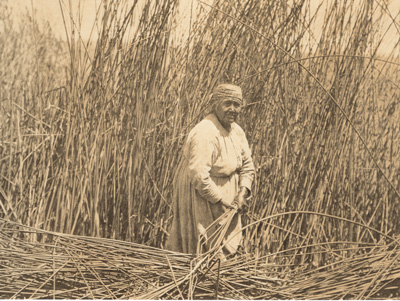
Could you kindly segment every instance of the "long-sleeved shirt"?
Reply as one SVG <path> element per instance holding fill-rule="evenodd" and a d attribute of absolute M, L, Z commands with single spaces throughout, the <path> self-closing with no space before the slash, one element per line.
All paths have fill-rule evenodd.
<path fill-rule="evenodd" d="M 199 252 L 198 245 L 200 234 L 208 238 L 215 230 L 215 226 L 206 232 L 206 229 L 227 209 L 220 203 L 221 198 L 225 202 L 231 204 L 237 195 L 241 186 L 246 187 L 250 192 L 254 174 L 254 167 L 249 146 L 244 132 L 239 125 L 233 123 L 229 132 L 222 126 L 214 114 L 210 114 L 194 127 L 189 134 L 183 149 L 183 156 L 174 181 L 173 207 L 174 213 L 174 218 L 167 243 L 167 248 L 176 251 L 195 254 Z M 241 239 L 241 222 L 240 215 L 236 214 L 225 236 L 226 244 L 225 251 L 229 253 L 235 253 Z M 205 244 L 202 249 L 204 253 L 211 245 Z"/>

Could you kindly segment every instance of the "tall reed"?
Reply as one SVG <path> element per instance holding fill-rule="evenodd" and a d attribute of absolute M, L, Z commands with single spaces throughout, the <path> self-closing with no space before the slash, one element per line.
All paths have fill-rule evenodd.
<path fill-rule="evenodd" d="M 331 0 L 314 13 L 310 9 L 310 0 L 284 1 L 216 1 L 211 5 L 198 1 L 202 14 L 193 20 L 187 41 L 174 44 L 177 0 L 127 2 L 111 0 L 102 2 L 99 36 L 96 41 L 83 41 L 79 36 L 79 22 L 67 21 L 71 16 L 62 4 L 67 26 L 69 59 L 64 71 L 56 61 L 48 61 L 58 55 L 63 44 L 50 37 L 51 33 L 38 29 L 35 21 L 23 25 L 32 32 L 5 27 L 7 34 L 1 35 L 2 43 L 0 50 L 2 73 L 7 85 L 0 88 L 2 107 L 0 117 L 4 122 L 1 131 L 1 216 L 43 229 L 75 234 L 115 238 L 162 247 L 173 215 L 171 208 L 172 180 L 186 134 L 202 117 L 213 87 L 219 82 L 233 82 L 242 85 L 247 103 L 239 122 L 247 133 L 257 169 L 250 212 L 245 218 L 248 224 L 272 215 L 277 216 L 246 228 L 244 250 L 261 255 L 293 249 L 293 262 L 308 262 L 313 265 L 347 256 L 352 249 L 345 243 L 377 241 L 400 230 L 397 218 L 399 197 L 393 188 L 399 190 L 400 154 L 398 117 L 398 45 L 385 57 L 380 56 L 378 50 L 386 35 L 375 32 L 386 12 L 372 0 L 356 6 L 353 1 Z M 29 61 L 13 57 L 11 49 L 22 52 L 28 44 L 34 58 Z M 335 252 L 322 243 L 342 240 L 341 252 Z M 310 247 L 323 250 L 325 255 L 306 255 Z M 322 18 L 318 36 L 312 34 L 317 18 Z M 17 38 L 22 32 L 26 44 Z"/>

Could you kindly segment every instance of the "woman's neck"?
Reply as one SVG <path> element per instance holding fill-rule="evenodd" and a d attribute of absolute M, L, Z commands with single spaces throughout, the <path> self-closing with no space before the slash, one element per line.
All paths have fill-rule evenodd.
<path fill-rule="evenodd" d="M 214 112 L 212 112 L 212 113 L 218 121 L 223 128 L 228 132 L 230 132 L 232 128 L 233 123 L 229 123 L 229 124 L 224 123 L 219 119 L 218 115 Z"/>

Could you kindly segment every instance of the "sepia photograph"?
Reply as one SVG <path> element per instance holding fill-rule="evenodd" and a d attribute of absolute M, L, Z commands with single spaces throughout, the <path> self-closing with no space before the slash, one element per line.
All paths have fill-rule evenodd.
<path fill-rule="evenodd" d="M 400 0 L 0 0 L 0 300 L 24 299 L 105 300 L 400 300 Z"/>

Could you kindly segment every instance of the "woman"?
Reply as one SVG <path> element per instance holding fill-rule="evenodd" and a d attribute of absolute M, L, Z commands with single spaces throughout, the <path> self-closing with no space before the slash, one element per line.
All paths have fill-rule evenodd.
<path fill-rule="evenodd" d="M 166 247 L 170 250 L 192 254 L 203 253 L 213 246 L 208 239 L 219 226 L 213 226 L 206 232 L 207 228 L 226 211 L 233 208 L 242 209 L 246 204 L 246 199 L 250 195 L 251 187 L 254 176 L 254 167 L 251 154 L 245 134 L 241 127 L 235 122 L 243 104 L 241 87 L 229 84 L 220 84 L 214 91 L 212 97 L 212 113 L 208 115 L 190 131 L 183 149 L 183 157 L 179 165 L 174 182 L 173 204 L 174 218 Z M 235 214 L 225 235 L 224 239 L 225 245 L 223 251 L 225 255 L 234 254 L 238 248 L 242 236 L 241 229 L 241 219 L 239 214 Z M 201 249 L 197 249 L 200 238 L 205 241 Z"/>

